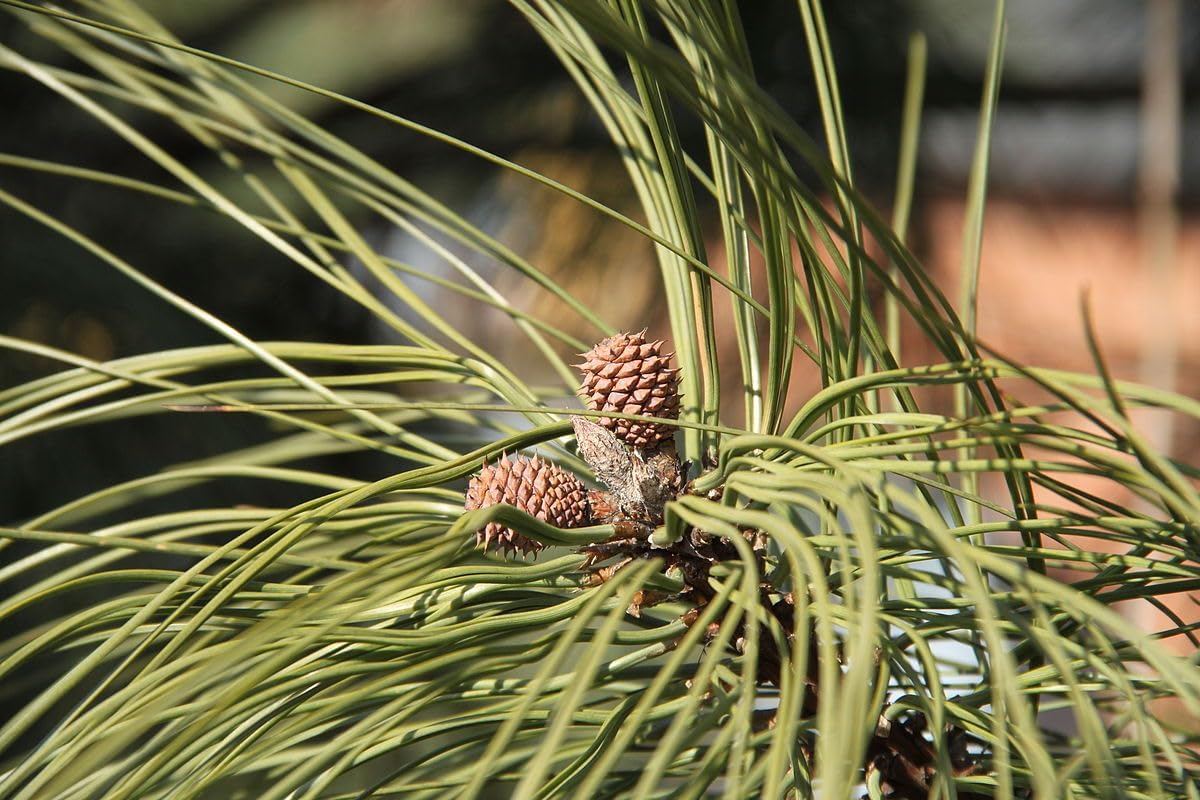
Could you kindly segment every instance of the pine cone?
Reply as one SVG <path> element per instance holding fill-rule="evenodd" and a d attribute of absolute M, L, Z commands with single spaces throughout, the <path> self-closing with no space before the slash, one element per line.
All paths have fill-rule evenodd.
<path fill-rule="evenodd" d="M 584 375 L 580 393 L 590 409 L 675 419 L 679 416 L 678 368 L 669 368 L 671 353 L 661 355 L 662 341 L 647 342 L 644 330 L 638 333 L 619 333 L 602 340 L 586 354 L 584 363 L 577 365 Z M 650 448 L 673 435 L 674 427 L 657 423 L 603 417 L 598 421 L 632 446 L 638 448 Z"/>
<path fill-rule="evenodd" d="M 578 527 L 588 523 L 591 517 L 586 488 L 575 476 L 554 464 L 539 459 L 516 456 L 512 459 L 505 456 L 495 465 L 484 464 L 479 474 L 471 478 L 465 497 L 465 510 L 473 510 L 503 503 L 512 505 L 541 520 L 560 528 Z M 477 539 L 486 549 L 492 545 L 507 551 L 538 552 L 545 545 L 497 522 L 491 522 L 477 532 Z"/>

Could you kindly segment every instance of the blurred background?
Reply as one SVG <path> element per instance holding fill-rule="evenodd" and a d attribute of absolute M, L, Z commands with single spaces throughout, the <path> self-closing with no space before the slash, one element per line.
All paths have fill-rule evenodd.
<path fill-rule="evenodd" d="M 1001 96 L 994 134 L 980 293 L 979 337 L 998 352 L 1024 362 L 1091 371 L 1079 302 L 1087 292 L 1101 343 L 1115 375 L 1200 396 L 1200 152 L 1199 147 L 1200 6 L 1175 0 L 1010 0 Z M 501 0 L 144 0 L 143 6 L 185 42 L 360 99 L 519 162 L 640 219 L 621 164 L 596 119 L 535 33 Z M 950 297 L 957 297 L 965 187 L 974 145 L 993 4 L 958 0 L 908 0 L 892 3 L 827 3 L 857 180 L 885 213 L 893 192 L 908 41 L 913 30 L 928 36 L 929 63 L 910 244 Z M 217 216 L 96 185 L 0 166 L 0 186 L 94 236 L 165 285 L 256 338 L 380 342 L 392 335 L 257 240 Z M 332 130 L 505 242 L 618 326 L 666 331 L 652 251 L 640 237 L 571 201 L 420 135 L 295 89 L 259 82 L 278 98 Z M 0 330 L 99 360 L 214 341 L 213 335 L 58 236 L 16 213 L 0 209 Z M 218 415 L 162 415 L 98 429 L 71 429 L 5 447 L 0 460 L 0 523 L 12 524 L 86 491 L 243 444 L 260 433 L 257 421 Z M 22 74 L 0 72 L 0 152 L 93 167 L 169 185 L 170 179 L 98 124 Z M 762 84 L 819 140 L 821 131 L 800 19 L 792 2 L 744 2 L 745 26 Z M 163 120 L 133 113 L 129 118 L 163 147 L 230 192 L 236 179 L 206 150 Z M 433 274 L 453 274 L 443 258 L 401 231 L 364 218 L 364 232 L 381 252 Z M 29 29 L 21 12 L 0 11 L 0 41 L 30 57 L 77 67 Z M 472 260 L 515 305 L 572 326 L 525 283 Z M 1148 416 L 1144 423 L 1161 449 L 1183 454 L 1200 448 L 1200 432 Z M 459 324 L 475 338 L 490 341 L 519 368 L 524 351 L 491 333 L 501 321 L 464 307 Z M 10 387 L 56 368 L 46 360 L 0 353 L 0 386 Z M 371 475 L 390 466 L 365 455 L 337 466 L 347 474 Z M 903 362 L 916 365 L 936 358 L 908 331 Z M 797 366 L 797 404 L 816 386 L 816 370 Z M 684 136 L 698 154 L 704 142 L 692 119 L 682 118 Z M 412 282 L 430 301 L 439 301 L 431 284 Z M 714 238 L 709 250 L 719 271 L 722 248 Z M 619 268 L 622 291 L 609 290 Z M 212 502 L 246 501 L 235 494 Z"/>

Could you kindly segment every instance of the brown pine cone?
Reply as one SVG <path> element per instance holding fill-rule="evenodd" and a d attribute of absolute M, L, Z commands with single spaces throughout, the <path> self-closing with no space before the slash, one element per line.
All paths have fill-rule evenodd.
<path fill-rule="evenodd" d="M 662 341 L 647 342 L 644 330 L 637 333 L 619 333 L 602 340 L 583 356 L 585 360 L 578 367 L 584 375 L 580 393 L 591 410 L 639 414 L 675 420 L 679 416 L 678 368 L 669 368 L 671 353 L 661 354 Z M 632 447 L 646 449 L 673 436 L 674 427 L 657 423 L 602 417 L 598 422 L 611 430 Z"/>
<path fill-rule="evenodd" d="M 471 478 L 465 497 L 465 510 L 473 510 L 503 503 L 512 505 L 558 528 L 577 527 L 588 524 L 591 517 L 587 491 L 578 478 L 554 464 L 535 457 L 530 459 L 518 455 L 511 459 L 504 455 L 496 465 L 484 464 L 479 474 Z M 499 549 L 512 552 L 537 553 L 545 545 L 497 522 L 491 522 L 477 532 L 477 540 L 486 549 L 494 544 Z"/>

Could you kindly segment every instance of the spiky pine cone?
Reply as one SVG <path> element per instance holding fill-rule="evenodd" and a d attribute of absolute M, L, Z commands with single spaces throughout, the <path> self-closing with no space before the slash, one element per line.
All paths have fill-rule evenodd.
<path fill-rule="evenodd" d="M 554 464 L 535 457 L 531 459 L 519 455 L 511 459 L 504 455 L 495 465 L 484 464 L 479 474 L 471 478 L 465 497 L 465 510 L 473 510 L 503 503 L 512 505 L 541 520 L 560 528 L 577 527 L 588 523 L 591 515 L 586 487 L 575 476 Z M 544 545 L 498 522 L 491 522 L 477 532 L 477 540 L 486 548 L 495 545 L 498 549 L 528 553 L 540 551 Z"/>
<path fill-rule="evenodd" d="M 671 353 L 662 355 L 663 341 L 647 342 L 644 329 L 637 333 L 619 333 L 602 340 L 583 356 L 585 361 L 577 366 L 584 375 L 580 393 L 590 409 L 651 416 L 674 420 L 679 416 L 678 368 L 669 368 Z M 673 435 L 674 427 L 658 423 L 603 417 L 598 421 L 632 446 L 638 448 L 650 448 Z"/>

